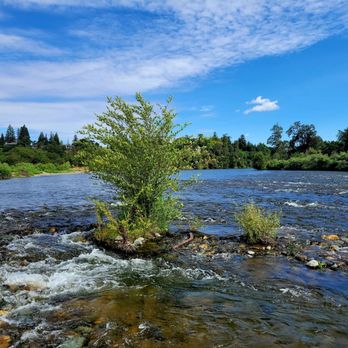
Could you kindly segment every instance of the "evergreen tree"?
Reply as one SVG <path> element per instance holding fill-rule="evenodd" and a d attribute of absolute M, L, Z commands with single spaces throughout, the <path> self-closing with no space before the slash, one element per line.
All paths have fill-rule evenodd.
<path fill-rule="evenodd" d="M 53 144 L 56 145 L 60 145 L 60 140 L 58 134 L 59 133 L 55 133 L 53 137 Z"/>
<path fill-rule="evenodd" d="M 348 151 L 348 128 L 347 128 L 342 131 L 341 130 L 338 132 L 337 139 L 339 143 L 341 152 L 342 151 Z"/>
<path fill-rule="evenodd" d="M 22 146 L 29 146 L 31 145 L 31 141 L 29 132 L 28 128 L 24 125 L 19 129 L 18 134 L 18 144 Z"/>
<path fill-rule="evenodd" d="M 9 143 L 8 144 L 12 143 L 16 143 L 16 137 L 14 129 L 11 125 L 9 125 L 6 132 L 5 139 L 5 143 Z"/>
<path fill-rule="evenodd" d="M 243 134 L 239 137 L 238 141 L 238 145 L 240 150 L 246 151 L 247 149 L 247 142 L 245 137 Z"/>
<path fill-rule="evenodd" d="M 274 152 L 278 152 L 277 151 L 280 147 L 282 143 L 282 137 L 283 129 L 279 124 L 275 124 L 271 129 L 272 135 L 268 138 L 267 143 L 268 144 L 273 148 Z"/>
<path fill-rule="evenodd" d="M 0 147 L 3 147 L 5 144 L 5 138 L 3 134 L 1 134 L 0 139 Z"/>
<path fill-rule="evenodd" d="M 45 134 L 42 132 L 40 132 L 37 142 L 37 146 L 40 148 L 41 148 L 47 145 L 48 143 L 47 135 L 43 135 Z"/>

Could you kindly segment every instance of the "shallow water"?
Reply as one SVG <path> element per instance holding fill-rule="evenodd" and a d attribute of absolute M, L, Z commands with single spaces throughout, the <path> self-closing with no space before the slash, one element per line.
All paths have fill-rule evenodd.
<path fill-rule="evenodd" d="M 250 257 L 225 253 L 209 258 L 201 254 L 192 253 L 178 264 L 163 260 L 123 259 L 89 244 L 84 238 L 88 232 L 72 232 L 65 228 L 56 234 L 40 233 L 14 238 L 6 246 L 7 260 L 0 265 L 0 310 L 6 310 L 0 318 L 0 334 L 10 334 L 14 347 L 64 347 L 64 342 L 72 347 L 206 347 L 272 347 L 286 346 L 293 347 L 343 347 L 348 345 L 347 321 L 348 317 L 348 278 L 345 272 L 308 270 L 304 265 L 280 256 Z M 282 209 L 283 213 L 281 233 L 300 237 L 319 236 L 323 233 L 347 233 L 348 193 L 348 175 L 344 173 L 312 172 L 260 172 L 249 170 L 202 171 L 201 182 L 180 194 L 186 205 L 186 214 L 197 214 L 206 221 L 205 231 L 224 235 L 238 233 L 231 214 L 240 208 L 241 202 L 251 199 L 267 208 Z M 100 195 L 108 199 L 111 194 L 103 185 L 94 183 L 87 175 L 64 175 L 0 181 L 0 210 L 8 211 L 7 219 L 12 217 L 15 210 L 37 210 L 50 221 L 52 211 L 71 209 L 72 219 L 89 207 L 86 196 Z M 192 172 L 183 172 L 182 176 L 185 180 Z"/>

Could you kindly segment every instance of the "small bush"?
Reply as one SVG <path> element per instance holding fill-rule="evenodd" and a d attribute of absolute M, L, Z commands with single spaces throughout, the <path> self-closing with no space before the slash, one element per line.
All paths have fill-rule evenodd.
<path fill-rule="evenodd" d="M 12 168 L 15 176 L 26 177 L 32 176 L 40 173 L 40 171 L 37 167 L 37 166 L 31 163 L 19 163 L 12 167 Z"/>
<path fill-rule="evenodd" d="M 0 179 L 7 179 L 11 178 L 11 174 L 12 175 L 10 166 L 6 163 L 0 163 Z"/>
<path fill-rule="evenodd" d="M 243 208 L 241 212 L 237 213 L 235 217 L 238 224 L 244 231 L 246 237 L 249 243 L 268 243 L 274 239 L 277 234 L 277 230 L 280 226 L 280 213 L 276 212 L 267 213 L 265 210 L 257 206 L 253 203 L 247 203 Z"/>
<path fill-rule="evenodd" d="M 37 167 L 40 172 L 47 173 L 56 173 L 58 170 L 56 165 L 52 163 L 40 163 L 42 164 L 38 164 Z"/>

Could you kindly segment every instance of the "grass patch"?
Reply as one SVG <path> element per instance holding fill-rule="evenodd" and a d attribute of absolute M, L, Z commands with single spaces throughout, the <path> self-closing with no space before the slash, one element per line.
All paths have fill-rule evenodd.
<path fill-rule="evenodd" d="M 8 179 L 12 177 L 28 177 L 40 174 L 46 174 L 62 173 L 71 171 L 71 166 L 69 162 L 61 164 L 47 163 L 40 163 L 36 164 L 24 162 L 20 163 L 11 166 L 6 163 L 0 163 L 0 179 Z"/>
<path fill-rule="evenodd" d="M 243 230 L 248 242 L 252 244 L 259 243 L 269 243 L 273 241 L 277 235 L 277 230 L 280 226 L 280 212 L 267 212 L 253 203 L 249 203 L 243 206 L 242 211 L 236 214 L 235 218 L 238 224 Z"/>

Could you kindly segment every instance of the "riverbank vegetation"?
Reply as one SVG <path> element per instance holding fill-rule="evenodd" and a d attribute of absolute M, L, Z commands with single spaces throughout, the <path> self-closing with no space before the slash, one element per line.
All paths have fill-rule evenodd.
<path fill-rule="evenodd" d="M 7 130 L 5 136 L 1 133 L 0 140 L 0 179 L 7 179 L 13 177 L 21 177 L 30 176 L 47 173 L 63 173 L 73 171 L 78 164 L 75 158 L 78 150 L 83 142 L 83 140 L 79 141 L 76 136 L 72 144 L 64 144 L 60 139 L 58 133 L 51 133 L 49 137 L 41 132 L 37 140 L 33 141 L 30 136 L 29 131 L 25 125 L 19 128 L 16 135 L 14 128 L 10 125 Z"/>

